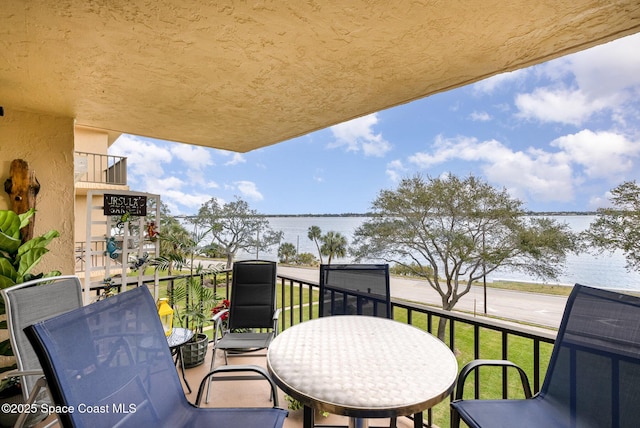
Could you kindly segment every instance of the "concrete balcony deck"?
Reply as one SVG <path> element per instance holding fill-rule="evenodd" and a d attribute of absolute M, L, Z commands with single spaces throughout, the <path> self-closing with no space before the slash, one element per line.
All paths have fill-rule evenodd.
<path fill-rule="evenodd" d="M 271 406 L 272 404 L 269 400 L 269 389 L 265 381 L 243 380 L 235 380 L 231 381 L 213 381 L 211 393 L 211 399 L 209 404 L 202 404 L 203 407 L 252 407 Z M 185 370 L 187 380 L 191 387 L 192 393 L 186 395 L 189 401 L 194 402 L 197 395 L 197 389 L 202 379 L 209 370 L 211 358 L 210 344 L 205 363 L 197 367 Z M 229 364 L 253 364 L 266 367 L 265 353 L 261 351 L 256 353 L 252 356 L 229 357 Z M 284 428 L 303 428 L 303 422 L 302 409 L 297 411 L 289 411 L 289 417 L 285 420 Z M 328 417 L 316 416 L 316 423 L 332 425 L 348 425 L 348 418 L 336 415 L 329 415 Z M 374 419 L 370 421 L 370 427 L 389 427 L 389 419 Z M 398 428 L 409 428 L 413 426 L 413 422 L 407 418 L 399 418 L 397 424 Z M 286 408 L 287 404 L 283 392 L 279 390 L 279 407 Z M 216 367 L 224 364 L 224 355 L 220 352 L 216 357 Z"/>

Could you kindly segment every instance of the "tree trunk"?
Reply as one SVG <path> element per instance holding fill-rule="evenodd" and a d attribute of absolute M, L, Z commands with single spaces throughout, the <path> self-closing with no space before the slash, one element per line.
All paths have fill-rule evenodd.
<path fill-rule="evenodd" d="M 232 253 L 227 253 L 226 269 L 231 269 L 233 262 L 234 258 L 234 254 Z"/>
<path fill-rule="evenodd" d="M 323 264 L 323 259 L 321 249 L 319 245 L 317 240 L 314 238 L 313 240 L 316 246 L 319 255 L 320 263 L 321 264 Z"/>
<path fill-rule="evenodd" d="M 441 341 L 445 342 L 445 338 L 447 322 L 447 318 L 441 317 L 439 319 L 437 336 Z"/>

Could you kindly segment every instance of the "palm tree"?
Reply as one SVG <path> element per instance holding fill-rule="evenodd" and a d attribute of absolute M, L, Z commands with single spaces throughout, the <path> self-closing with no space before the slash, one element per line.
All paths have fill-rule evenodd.
<path fill-rule="evenodd" d="M 345 236 L 338 232 L 330 231 L 322 237 L 323 244 L 321 248 L 321 254 L 328 256 L 328 264 L 331 264 L 331 261 L 334 256 L 339 257 L 345 257 L 347 250 L 347 240 Z"/>
<path fill-rule="evenodd" d="M 172 218 L 175 221 L 168 222 L 162 229 L 162 235 L 160 239 L 160 254 L 166 258 L 168 264 L 167 265 L 168 275 L 172 275 L 174 264 L 172 255 L 177 255 L 180 257 L 185 257 L 187 253 L 180 243 L 185 242 L 190 238 L 189 233 L 176 219 Z"/>
<path fill-rule="evenodd" d="M 322 254 L 323 254 L 321 250 L 319 241 L 323 240 L 322 239 L 322 233 L 320 227 L 314 225 L 309 227 L 308 232 L 308 238 L 314 242 L 317 248 L 319 256 L 320 262 L 321 265 L 323 263 Z"/>
<path fill-rule="evenodd" d="M 278 255 L 281 262 L 285 263 L 289 263 L 290 259 L 296 255 L 296 247 L 291 243 L 283 243 L 278 250 Z"/>
<path fill-rule="evenodd" d="M 222 264 L 209 264 L 205 267 L 199 261 L 196 265 L 196 257 L 202 253 L 202 243 L 205 238 L 210 233 L 211 229 L 201 231 L 195 230 L 190 232 L 176 228 L 174 233 L 162 234 L 161 239 L 166 241 L 169 252 L 151 260 L 150 264 L 158 270 L 169 270 L 174 268 L 180 271 L 189 269 L 189 274 L 178 287 L 173 288 L 173 280 L 169 284 L 167 292 L 171 306 L 176 301 L 184 301 L 182 320 L 189 322 L 198 333 L 202 333 L 203 326 L 210 315 L 212 308 L 216 306 L 219 299 L 212 290 L 204 285 L 204 275 L 212 274 L 221 270 Z"/>
<path fill-rule="evenodd" d="M 172 275 L 174 264 L 172 255 L 177 254 L 182 257 L 187 257 L 183 247 L 180 243 L 188 241 L 190 237 L 190 233 L 180 222 L 176 217 L 172 216 L 170 211 L 166 204 L 161 203 L 160 210 L 160 228 L 161 232 L 160 239 L 160 253 L 165 259 L 167 263 L 166 267 L 168 275 Z"/>

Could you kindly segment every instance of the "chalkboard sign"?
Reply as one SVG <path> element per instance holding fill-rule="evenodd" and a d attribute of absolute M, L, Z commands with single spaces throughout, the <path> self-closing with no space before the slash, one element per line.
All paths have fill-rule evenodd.
<path fill-rule="evenodd" d="M 104 215 L 123 215 L 127 213 L 134 216 L 146 216 L 147 212 L 147 196 L 114 194 L 104 194 Z"/>

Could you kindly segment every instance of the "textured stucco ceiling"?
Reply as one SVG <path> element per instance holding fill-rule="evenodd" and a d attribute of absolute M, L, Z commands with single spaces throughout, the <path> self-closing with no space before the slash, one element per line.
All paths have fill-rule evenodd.
<path fill-rule="evenodd" d="M 269 145 L 360 116 L 479 80 L 498 73 L 528 66 L 640 31 L 640 1 L 636 0 L 447 0 L 235 1 L 219 2 L 195 0 L 4 0 L 0 9 L 0 106 L 74 117 L 80 125 L 237 151 Z"/>

